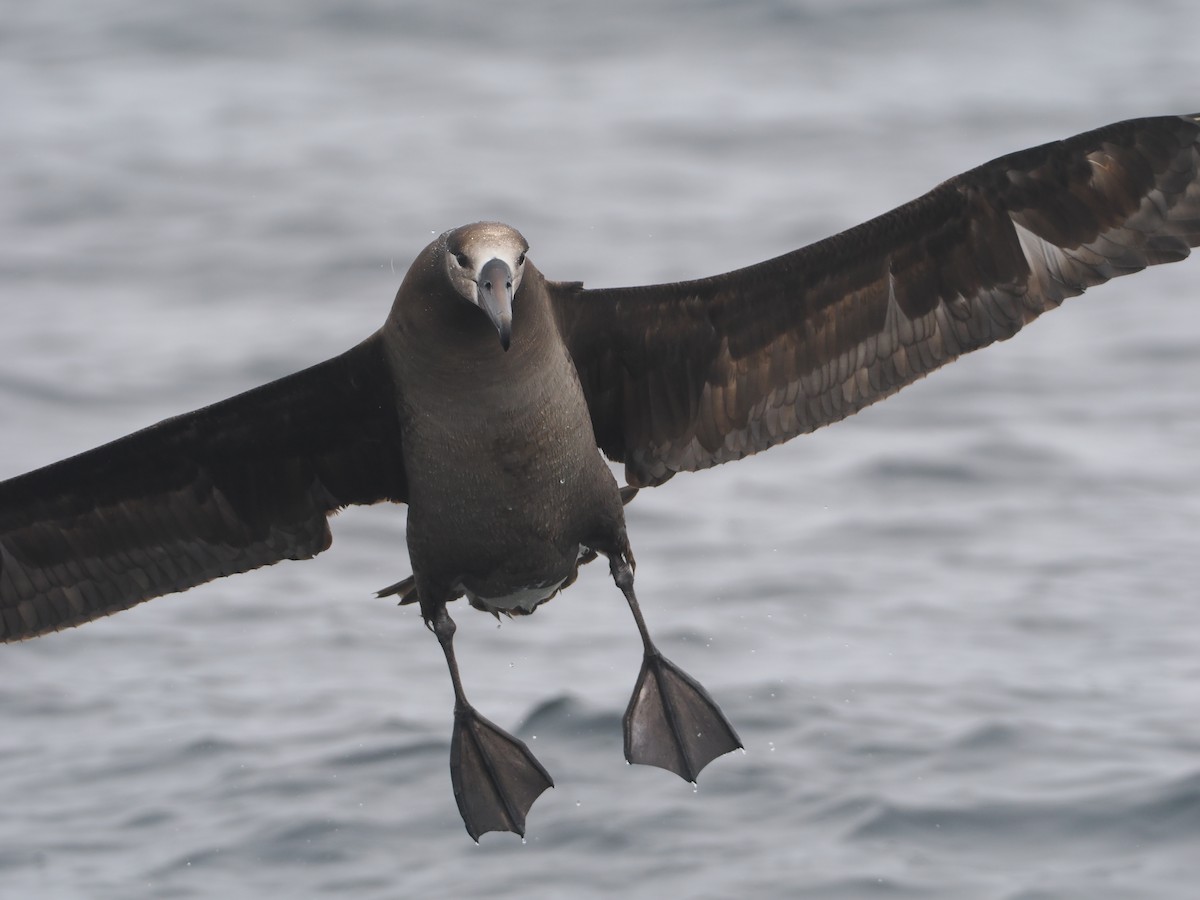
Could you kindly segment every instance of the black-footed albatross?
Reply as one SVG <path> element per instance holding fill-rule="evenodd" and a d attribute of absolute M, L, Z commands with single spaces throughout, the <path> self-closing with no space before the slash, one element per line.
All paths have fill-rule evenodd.
<path fill-rule="evenodd" d="M 658 653 L 639 610 L 623 506 L 637 488 L 662 484 L 676 474 L 741 458 L 848 416 L 965 353 L 1009 337 L 1040 314 L 1110 278 L 1186 257 L 1200 241 L 1200 115 L 1132 120 L 1005 156 L 951 179 L 906 205 L 824 241 L 747 268 L 692 282 L 602 290 L 546 279 L 527 257 L 526 240 L 507 224 L 477 223 L 445 232 L 419 254 L 406 275 L 383 328 L 346 353 L 280 380 L 0 484 L 0 639 L 14 641 L 73 626 L 168 593 L 286 559 L 309 559 L 331 545 L 327 517 L 350 504 L 407 503 L 412 576 L 380 592 L 416 602 L 446 655 L 456 699 L 451 755 L 452 788 L 471 837 L 496 829 L 523 833 L 526 812 L 552 780 L 524 744 L 477 714 L 466 698 L 455 661 L 448 603 L 460 597 L 491 613 L 528 614 L 574 580 L 580 563 L 604 554 L 640 630 L 646 656 L 624 719 L 626 757 L 694 779 L 708 761 L 739 746 L 738 736 L 705 689 Z M 623 464 L 628 487 L 620 489 L 600 454 Z"/>

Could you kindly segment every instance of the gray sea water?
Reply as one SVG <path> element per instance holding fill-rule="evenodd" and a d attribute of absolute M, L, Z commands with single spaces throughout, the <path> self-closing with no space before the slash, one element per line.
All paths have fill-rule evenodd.
<path fill-rule="evenodd" d="M 371 595 L 407 572 L 402 508 L 351 509 L 334 522 L 335 546 L 324 556 L 214 583 L 63 634 L 0 648 L 0 896 L 5 898 L 426 897 L 1197 898 L 1200 887 L 1200 263 L 1195 259 L 1096 288 L 1004 345 L 986 350 L 848 421 L 755 458 L 645 491 L 628 510 L 644 611 L 664 650 L 712 690 L 747 745 L 704 771 L 697 790 L 665 772 L 624 765 L 619 722 L 639 665 L 640 643 L 622 598 L 599 565 L 536 616 L 507 624 L 457 610 L 464 679 L 481 712 L 526 738 L 558 782 L 532 809 L 527 842 L 502 834 L 471 843 L 453 806 L 447 764 L 452 695 L 439 650 L 414 613 Z M 380 324 L 407 263 L 433 235 L 462 222 L 497 217 L 522 229 L 546 275 L 607 286 L 703 276 L 773 256 L 878 214 L 984 159 L 1130 116 L 1200 110 L 1200 5 L 1190 0 L 928 0 L 664 0 L 587 4 L 275 0 L 145 4 L 127 0 L 10 2 L 0 25 L 0 477 L 9 477 L 339 353 Z"/>

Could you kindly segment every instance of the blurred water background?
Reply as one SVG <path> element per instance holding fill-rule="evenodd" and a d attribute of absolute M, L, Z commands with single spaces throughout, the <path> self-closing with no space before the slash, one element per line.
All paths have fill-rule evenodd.
<path fill-rule="evenodd" d="M 371 595 L 408 572 L 402 509 L 349 510 L 334 523 L 335 547 L 322 557 L 216 583 L 65 633 L 0 650 L 0 896 L 16 898 L 443 897 L 1196 898 L 1200 884 L 1200 263 L 1194 260 L 1115 282 L 854 419 L 755 458 L 645 491 L 628 510 L 643 607 L 664 650 L 709 687 L 740 730 L 747 749 L 711 765 L 696 791 L 666 772 L 624 765 L 619 723 L 641 656 L 626 605 L 600 565 L 536 616 L 497 628 L 492 618 L 458 610 L 460 655 L 469 692 L 484 714 L 524 735 L 558 782 L 532 809 L 526 843 L 508 834 L 469 841 L 451 798 L 447 762 L 452 696 L 439 650 L 414 613 Z M 707 275 L 779 254 L 879 213 L 988 158 L 1131 116 L 1200 111 L 1200 5 L 1190 0 L 929 0 L 616 0 L 595 4 L 271 0 L 147 4 L 127 0 L 5 2 L 0 34 L 0 477 L 9 477 L 339 353 L 380 325 L 407 263 L 436 232 L 490 217 L 519 226 L 546 275 L 611 286 Z"/>

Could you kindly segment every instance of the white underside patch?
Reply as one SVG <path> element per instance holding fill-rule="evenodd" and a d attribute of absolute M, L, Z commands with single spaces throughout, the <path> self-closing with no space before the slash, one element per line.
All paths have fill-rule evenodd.
<path fill-rule="evenodd" d="M 473 605 L 490 610 L 503 611 L 520 610 L 529 614 L 540 604 L 555 594 L 567 579 L 563 578 L 548 584 L 531 586 L 519 589 L 509 594 L 497 597 L 483 597 L 463 587 L 465 592 Z"/>

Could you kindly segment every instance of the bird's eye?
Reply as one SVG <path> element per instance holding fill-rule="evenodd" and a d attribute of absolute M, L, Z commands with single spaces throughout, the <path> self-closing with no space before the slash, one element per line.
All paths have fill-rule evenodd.
<path fill-rule="evenodd" d="M 517 258 L 516 262 L 518 266 L 522 265 L 525 261 L 526 256 L 523 251 Z"/>
<path fill-rule="evenodd" d="M 462 267 L 467 267 L 469 262 L 468 258 L 465 253 L 459 252 L 454 252 L 453 256 L 458 264 Z"/>

